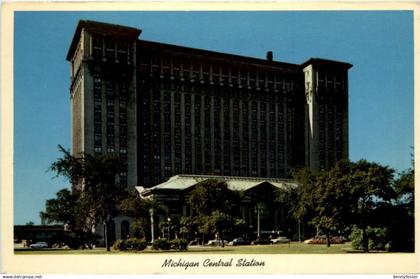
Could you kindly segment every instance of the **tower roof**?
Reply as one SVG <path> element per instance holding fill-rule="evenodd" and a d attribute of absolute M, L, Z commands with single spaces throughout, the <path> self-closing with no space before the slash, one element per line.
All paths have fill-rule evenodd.
<path fill-rule="evenodd" d="M 88 20 L 80 20 L 77 26 L 69 49 L 66 58 L 69 62 L 70 61 L 77 46 L 82 30 L 84 29 L 91 33 L 101 34 L 105 34 L 108 36 L 122 37 L 126 37 L 132 39 L 137 39 L 140 34 L 141 34 L 142 30 L 136 28 L 119 25 L 99 22 Z"/>
<path fill-rule="evenodd" d="M 345 62 L 338 61 L 332 60 L 323 59 L 319 58 L 310 58 L 310 59 L 303 63 L 301 66 L 303 68 L 311 64 L 317 67 L 318 66 L 323 66 L 323 65 L 331 67 L 342 68 L 346 70 L 350 69 L 353 65 L 349 63 Z"/>

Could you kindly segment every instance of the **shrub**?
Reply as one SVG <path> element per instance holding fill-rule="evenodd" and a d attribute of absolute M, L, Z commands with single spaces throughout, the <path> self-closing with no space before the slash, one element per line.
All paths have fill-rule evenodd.
<path fill-rule="evenodd" d="M 152 249 L 157 250 L 169 250 L 171 246 L 171 243 L 165 238 L 161 238 L 154 240 L 154 241 L 152 245 Z"/>
<path fill-rule="evenodd" d="M 141 239 L 133 237 L 128 239 L 120 240 L 115 241 L 112 248 L 115 250 L 125 251 L 126 250 L 133 250 L 140 251 L 144 250 L 147 246 L 147 241 L 143 238 Z"/>
<path fill-rule="evenodd" d="M 140 251 L 144 250 L 147 246 L 147 241 L 143 238 L 139 239 L 139 238 L 132 237 L 134 238 L 127 239 L 126 241 L 128 249 Z"/>
<path fill-rule="evenodd" d="M 388 230 L 385 228 L 377 228 L 367 227 L 368 246 L 369 250 L 386 250 L 389 246 L 389 241 Z M 354 249 L 363 250 L 363 237 L 362 230 L 356 227 L 354 227 L 350 236 L 350 240 L 352 241 L 352 245 Z"/>
<path fill-rule="evenodd" d="M 187 250 L 188 241 L 186 239 L 182 238 L 177 238 L 170 241 L 171 247 L 172 249 L 181 250 Z"/>
<path fill-rule="evenodd" d="M 121 250 L 126 250 L 126 249 L 125 245 L 124 240 L 118 239 L 120 240 L 116 240 L 113 245 L 112 248 L 114 250 L 118 250 L 123 251 Z"/>
<path fill-rule="evenodd" d="M 386 250 L 388 246 L 389 242 L 388 231 L 386 228 L 370 228 L 370 230 L 368 230 L 369 244 L 369 249 L 372 250 Z"/>

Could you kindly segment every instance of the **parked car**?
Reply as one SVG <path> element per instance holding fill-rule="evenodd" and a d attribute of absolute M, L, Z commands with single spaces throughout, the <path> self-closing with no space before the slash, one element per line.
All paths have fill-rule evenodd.
<path fill-rule="evenodd" d="M 267 238 L 258 238 L 250 243 L 252 244 L 250 245 L 263 245 L 272 244 L 271 240 Z"/>
<path fill-rule="evenodd" d="M 249 245 L 250 243 L 251 242 L 243 238 L 236 238 L 234 239 L 227 244 L 233 246 L 242 245 Z"/>
<path fill-rule="evenodd" d="M 279 236 L 279 237 L 272 239 L 271 238 L 271 243 L 276 244 L 285 243 L 289 243 L 290 241 L 290 239 L 286 237 L 282 236 Z"/>
<path fill-rule="evenodd" d="M 225 246 L 226 244 L 227 246 L 228 242 L 227 240 L 223 240 L 223 243 L 221 239 L 215 239 L 213 240 L 209 240 L 207 244 L 213 246 L 222 246 L 222 242 Z"/>
<path fill-rule="evenodd" d="M 38 243 L 31 244 L 30 247 L 31 248 L 37 249 L 42 248 L 48 248 L 48 244 L 45 242 L 36 242 Z"/>
<path fill-rule="evenodd" d="M 201 245 L 199 244 L 201 243 L 200 239 L 196 238 L 196 239 L 191 240 L 188 245 L 191 246 Z"/>

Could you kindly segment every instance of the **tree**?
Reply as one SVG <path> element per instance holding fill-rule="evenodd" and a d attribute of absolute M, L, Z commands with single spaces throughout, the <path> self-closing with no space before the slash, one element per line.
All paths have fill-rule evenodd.
<path fill-rule="evenodd" d="M 208 179 L 197 184 L 194 188 L 190 193 L 188 198 L 188 202 L 191 206 L 194 213 L 198 215 L 210 215 L 212 211 L 218 209 L 222 212 L 228 213 L 236 206 L 235 199 L 235 193 L 228 189 L 226 182 L 213 179 Z"/>
<path fill-rule="evenodd" d="M 214 179 L 208 179 L 197 184 L 189 193 L 188 202 L 192 209 L 194 222 L 197 226 L 198 231 L 202 234 L 202 240 L 204 244 L 205 235 L 215 232 L 222 236 L 221 232 L 222 225 L 228 218 L 232 218 L 232 212 L 236 212 L 238 204 L 238 194 L 228 189 L 226 182 L 221 181 Z"/>
<path fill-rule="evenodd" d="M 187 235 L 194 232 L 197 229 L 195 224 L 193 218 L 184 216 L 182 216 L 179 223 L 179 231 L 181 234 L 183 238 L 187 238 Z"/>
<path fill-rule="evenodd" d="M 409 211 L 410 215 L 414 215 L 414 169 L 413 167 L 407 170 L 406 170 L 399 174 L 399 177 L 395 180 L 394 187 L 396 194 L 396 199 L 399 204 L 404 205 L 406 206 Z"/>
<path fill-rule="evenodd" d="M 343 232 L 348 227 L 351 222 L 352 211 L 349 205 L 352 201 L 347 183 L 348 176 L 351 171 L 351 163 L 347 161 L 340 161 L 330 170 L 319 173 L 316 179 L 315 187 L 312 192 L 315 206 L 314 209 L 315 216 L 312 217 L 312 222 L 326 234 L 328 248 L 330 245 L 330 237 L 332 232 Z"/>
<path fill-rule="evenodd" d="M 314 197 L 313 192 L 314 191 L 317 178 L 317 173 L 311 171 L 309 168 L 305 167 L 306 168 L 298 168 L 291 171 L 292 177 L 296 180 L 297 184 L 297 188 L 292 187 L 288 187 L 278 192 L 277 200 L 285 205 L 290 216 L 300 223 L 307 224 L 311 224 L 312 219 L 316 216 L 315 209 L 316 206 Z"/>
<path fill-rule="evenodd" d="M 389 229 L 390 237 L 390 244 L 389 250 L 393 251 L 414 252 L 414 229 L 415 225 L 414 216 L 414 160 L 410 169 L 401 172 L 394 182 L 394 187 L 396 194 L 394 202 L 389 206 L 383 209 L 377 214 L 381 216 L 386 216 L 386 222 Z"/>
<path fill-rule="evenodd" d="M 41 222 L 51 224 L 51 223 L 66 224 L 71 227 L 75 227 L 76 221 L 78 219 L 76 215 L 77 202 L 79 198 L 79 191 L 71 191 L 65 188 L 61 190 L 56 193 L 56 198 L 47 200 L 46 203 L 46 208 L 45 212 L 40 212 Z"/>
<path fill-rule="evenodd" d="M 67 234 L 67 238 L 66 241 L 69 246 L 73 248 L 79 248 L 82 244 L 91 243 L 95 239 L 95 235 L 92 232 L 92 225 L 90 216 L 85 208 L 85 204 L 80 197 L 80 191 L 74 189 L 71 191 L 65 188 L 56 193 L 56 198 L 50 199 L 46 201 L 46 211 L 40 212 L 41 222 L 44 224 L 63 224 L 67 231 L 71 231 L 71 234 Z"/>
<path fill-rule="evenodd" d="M 340 161 L 333 168 L 328 171 L 322 171 L 318 173 L 314 173 L 307 169 L 300 169 L 293 172 L 294 177 L 298 183 L 298 187 L 294 196 L 291 191 L 282 194 L 278 197 L 289 202 L 291 211 L 297 220 L 301 220 L 314 225 L 321 230 L 327 235 L 327 245 L 330 245 L 330 236 L 332 232 L 337 232 L 341 233 L 348 230 L 354 224 L 362 231 L 363 245 L 365 251 L 368 252 L 368 237 L 367 230 L 368 226 L 372 225 L 377 221 L 376 214 L 379 208 L 385 204 L 389 204 L 395 195 L 392 185 L 394 171 L 390 168 L 362 160 L 355 163 L 347 161 Z"/>
<path fill-rule="evenodd" d="M 85 153 L 77 154 L 77 156 L 72 155 L 59 144 L 59 151 L 64 155 L 51 164 L 50 170 L 56 173 L 57 176 L 63 176 L 69 179 L 72 184 L 74 191 L 81 191 L 78 200 L 88 215 L 85 221 L 92 224 L 104 223 L 105 236 L 113 218 L 117 213 L 117 206 L 122 197 L 127 194 L 116 184 L 116 179 L 118 175 L 122 170 L 123 166 L 118 158 L 110 154 L 105 155 L 95 156 Z M 105 237 L 105 243 L 108 251 L 110 250 L 107 237 Z"/>
<path fill-rule="evenodd" d="M 395 196 L 395 192 L 392 186 L 393 176 L 394 170 L 388 167 L 380 165 L 376 163 L 367 162 L 366 160 L 360 160 L 352 165 L 351 172 L 348 179 L 348 184 L 352 201 L 351 205 L 352 207 L 353 222 L 358 228 L 362 230 L 362 239 L 364 250 L 367 253 L 369 249 L 369 241 L 367 233 L 368 227 L 373 220 L 374 213 L 380 203 L 390 202 Z"/>

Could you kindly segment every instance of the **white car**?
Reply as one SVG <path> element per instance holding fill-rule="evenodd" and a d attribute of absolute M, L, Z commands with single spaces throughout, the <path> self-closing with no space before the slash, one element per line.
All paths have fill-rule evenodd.
<path fill-rule="evenodd" d="M 31 244 L 30 247 L 31 248 L 48 248 L 48 244 L 45 242 L 36 242 L 38 243 Z"/>
<path fill-rule="evenodd" d="M 275 244 L 284 243 L 289 243 L 290 241 L 291 240 L 286 237 L 281 236 L 273 239 L 271 239 L 271 243 Z"/>
<path fill-rule="evenodd" d="M 209 240 L 207 244 L 207 245 L 214 246 L 222 246 L 222 240 L 218 239 L 220 240 Z M 224 245 L 227 245 L 228 243 L 228 241 L 227 240 L 223 240 Z"/>

